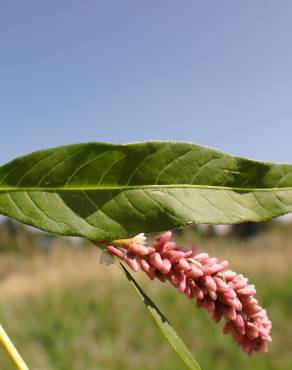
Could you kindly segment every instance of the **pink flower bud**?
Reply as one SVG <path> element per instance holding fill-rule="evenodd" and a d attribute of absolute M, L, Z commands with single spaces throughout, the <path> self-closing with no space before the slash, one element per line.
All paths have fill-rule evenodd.
<path fill-rule="evenodd" d="M 141 268 L 144 272 L 148 273 L 146 272 L 149 272 L 150 266 L 148 262 L 146 260 L 142 259 L 140 263 Z"/>
<path fill-rule="evenodd" d="M 201 254 L 197 254 L 195 257 L 195 258 L 197 261 L 202 263 L 203 262 L 208 258 L 209 258 L 209 255 L 206 253 L 199 253 Z"/>
<path fill-rule="evenodd" d="M 236 276 L 237 275 L 236 272 L 235 272 L 231 270 L 225 270 L 227 271 L 223 271 L 222 273 L 224 277 L 227 282 L 232 281 Z"/>
<path fill-rule="evenodd" d="M 169 256 L 170 254 L 170 260 L 173 265 L 179 262 L 180 260 L 181 259 L 185 257 L 185 256 L 184 252 L 179 251 L 175 251 L 173 250 L 169 252 L 165 255 Z"/>
<path fill-rule="evenodd" d="M 231 288 L 227 289 L 229 290 L 223 290 L 223 292 L 221 296 L 222 296 L 223 300 L 231 299 L 232 300 L 236 298 L 236 294 L 234 290 Z"/>
<path fill-rule="evenodd" d="M 160 254 L 158 252 L 154 252 L 154 253 L 150 255 L 149 259 L 154 268 L 157 268 L 159 270 L 163 268 L 164 266 L 163 261 Z"/>
<path fill-rule="evenodd" d="M 187 272 L 191 270 L 191 266 L 190 265 L 185 258 L 181 258 L 177 264 L 175 265 L 175 269 L 178 270 L 184 270 L 182 271 Z"/>
<path fill-rule="evenodd" d="M 148 248 L 141 244 L 136 244 L 136 243 L 134 244 L 130 244 L 128 248 L 128 251 L 133 253 L 136 254 L 143 256 L 148 254 Z"/>
<path fill-rule="evenodd" d="M 217 288 L 217 286 L 215 282 L 212 277 L 208 276 L 203 276 L 199 278 L 199 281 L 207 290 L 216 292 Z"/>
<path fill-rule="evenodd" d="M 184 292 L 186 288 L 186 275 L 182 273 L 180 274 L 179 275 L 179 280 L 178 289 L 182 292 Z"/>
<path fill-rule="evenodd" d="M 161 272 L 166 275 L 171 271 L 172 266 L 170 260 L 166 259 L 163 259 L 163 268 L 161 268 Z"/>
<path fill-rule="evenodd" d="M 159 244 L 163 246 L 164 245 L 170 241 L 172 237 L 172 233 L 171 231 L 167 231 L 161 234 L 155 239 L 155 243 Z"/>
<path fill-rule="evenodd" d="M 249 285 L 246 287 L 238 290 L 237 293 L 239 295 L 244 295 L 248 296 L 252 295 L 256 293 L 256 289 L 255 289 L 254 285 Z"/>
<path fill-rule="evenodd" d="M 187 273 L 188 278 L 195 279 L 199 278 L 199 277 L 203 276 L 203 272 L 200 268 L 193 264 L 191 264 L 191 270 L 188 272 Z"/>
<path fill-rule="evenodd" d="M 222 279 L 216 276 L 214 276 L 213 279 L 215 281 L 217 288 L 218 291 L 221 292 L 225 292 L 229 291 L 230 288 L 226 282 L 222 281 Z"/>
<path fill-rule="evenodd" d="M 236 316 L 236 312 L 234 308 L 235 307 L 227 306 L 222 306 L 222 312 L 224 316 L 227 320 L 232 320 L 232 321 L 236 320 L 237 314 Z"/>
<path fill-rule="evenodd" d="M 213 320 L 217 323 L 221 320 L 222 316 L 222 312 L 219 306 L 217 305 L 215 308 L 215 309 L 212 316 Z"/>
<path fill-rule="evenodd" d="M 115 247 L 110 245 L 110 246 L 107 247 L 108 252 L 113 255 L 123 260 L 126 255 L 126 254 L 119 249 Z"/>
<path fill-rule="evenodd" d="M 245 323 L 243 318 L 241 314 L 238 314 L 236 318 L 235 322 L 234 322 L 237 327 L 245 327 Z"/>
<path fill-rule="evenodd" d="M 129 254 L 127 254 L 124 258 L 124 260 L 134 272 L 138 271 L 139 269 L 139 263 L 136 257 L 133 256 Z"/>
<path fill-rule="evenodd" d="M 225 268 L 222 265 L 218 264 L 214 263 L 216 264 L 211 265 L 211 264 L 208 265 L 203 267 L 203 270 L 204 274 L 208 275 L 212 275 L 222 271 Z"/>

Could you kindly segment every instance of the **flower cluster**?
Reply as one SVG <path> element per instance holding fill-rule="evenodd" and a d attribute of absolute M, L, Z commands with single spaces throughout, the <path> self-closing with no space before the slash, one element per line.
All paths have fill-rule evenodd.
<path fill-rule="evenodd" d="M 227 260 L 220 261 L 216 258 L 209 257 L 207 253 L 197 253 L 195 248 L 178 248 L 175 242 L 171 241 L 172 233 L 168 231 L 158 236 L 150 247 L 145 246 L 146 239 L 142 233 L 126 242 L 122 242 L 107 246 L 107 252 L 128 264 L 134 272 L 141 268 L 152 281 L 155 277 L 163 282 L 168 281 L 180 291 L 191 299 L 196 299 L 197 307 L 206 309 L 211 315 L 215 322 L 219 322 L 222 317 L 226 320 L 223 330 L 225 334 L 230 333 L 235 341 L 241 346 L 246 353 L 250 354 L 254 351 L 267 351 L 267 344 L 272 340 L 270 335 L 271 323 L 267 316 L 266 310 L 261 307 L 254 295 L 256 291 L 254 285 L 248 284 L 248 278 L 229 269 Z"/>

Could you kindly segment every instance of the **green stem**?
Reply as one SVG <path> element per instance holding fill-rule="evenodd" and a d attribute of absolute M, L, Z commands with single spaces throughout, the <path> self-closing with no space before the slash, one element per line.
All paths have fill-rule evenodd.
<path fill-rule="evenodd" d="M 0 342 L 7 353 L 18 370 L 29 370 L 29 369 L 22 358 L 12 342 L 5 331 L 1 324 L 0 325 Z"/>
<path fill-rule="evenodd" d="M 120 261 L 115 257 L 114 258 L 120 268 L 124 273 L 128 281 L 129 281 L 143 301 L 159 328 L 173 349 L 183 362 L 189 370 L 201 370 L 200 366 L 190 351 L 186 346 L 182 340 L 178 335 L 165 317 L 150 298 L 146 294 L 143 290 Z"/>

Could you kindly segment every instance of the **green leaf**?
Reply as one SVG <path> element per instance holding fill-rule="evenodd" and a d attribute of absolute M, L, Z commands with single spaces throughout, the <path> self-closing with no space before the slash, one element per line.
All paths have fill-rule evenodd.
<path fill-rule="evenodd" d="M 194 223 L 230 224 L 246 221 L 263 221 L 292 211 L 292 165 L 258 162 L 232 156 L 219 151 L 192 144 L 179 142 L 146 142 L 123 145 L 117 145 L 102 143 L 87 143 L 65 146 L 36 152 L 16 159 L 0 168 L 0 212 L 22 222 L 55 234 L 81 236 L 91 240 L 110 240 L 132 236 L 140 232 L 156 232 Z"/>
<path fill-rule="evenodd" d="M 188 369 L 193 370 L 199 370 L 201 369 L 198 363 L 179 336 L 178 335 L 165 317 L 150 298 L 146 294 L 131 275 L 128 271 L 119 260 L 115 258 L 117 263 L 124 273 L 129 282 L 133 285 L 135 289 L 143 300 L 143 301 L 159 328 L 170 344 L 171 346 L 184 363 Z"/>

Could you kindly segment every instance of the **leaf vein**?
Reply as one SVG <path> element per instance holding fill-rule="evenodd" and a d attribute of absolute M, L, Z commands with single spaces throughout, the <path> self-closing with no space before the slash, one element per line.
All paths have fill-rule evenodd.
<path fill-rule="evenodd" d="M 28 173 L 32 171 L 38 164 L 44 160 L 46 160 L 51 157 L 55 155 L 55 153 L 52 153 L 40 159 L 36 162 L 35 162 L 33 166 L 28 169 L 21 177 L 16 184 L 17 187 L 21 184 L 22 180 L 26 177 Z"/>
<path fill-rule="evenodd" d="M 28 199 L 37 210 L 39 212 L 46 218 L 51 222 L 63 225 L 67 228 L 67 227 L 71 230 L 72 230 L 71 226 L 65 223 L 52 218 L 37 204 L 36 203 L 31 197 L 29 193 L 25 192 L 25 196 L 26 195 Z"/>
<path fill-rule="evenodd" d="M 66 161 L 70 158 L 77 154 L 83 150 L 83 148 L 75 150 L 73 153 L 71 153 L 67 156 L 64 158 L 50 169 L 47 173 L 42 176 L 38 182 L 37 186 L 39 186 L 50 173 L 54 171 L 57 167 Z"/>
<path fill-rule="evenodd" d="M 98 155 L 86 162 L 81 164 L 80 166 L 75 169 L 73 173 L 69 176 L 65 184 L 64 183 L 64 187 L 66 187 L 73 177 L 84 167 L 88 165 L 107 154 L 108 154 L 108 151 Z"/>
<path fill-rule="evenodd" d="M 119 223 L 109 216 L 99 207 L 97 205 L 94 201 L 86 192 L 82 192 L 88 201 L 94 206 L 97 211 L 98 212 L 99 212 L 107 218 L 112 222 L 118 224 L 120 227 L 121 225 Z M 107 231 L 99 226 L 98 227 L 92 224 L 90 224 L 90 225 L 98 228 L 104 232 L 107 233 Z M 86 222 L 88 222 L 87 219 Z"/>
<path fill-rule="evenodd" d="M 134 206 L 134 205 L 127 192 L 126 190 L 124 193 L 123 193 L 128 202 L 132 209 L 141 215 L 143 215 L 141 216 L 145 219 L 147 219 L 147 216 Z"/>
<path fill-rule="evenodd" d="M 161 151 L 163 151 L 167 149 L 168 148 L 164 148 L 166 147 L 159 149 L 152 153 L 147 155 L 138 165 L 128 179 L 125 185 L 127 185 L 126 186 L 130 184 L 130 182 L 134 176 L 144 163 L 152 157 L 158 155 L 156 154 L 161 154 Z"/>
<path fill-rule="evenodd" d="M 124 155 L 117 160 L 112 163 L 111 164 L 103 173 L 98 182 L 96 186 L 98 186 L 102 181 L 106 175 L 114 165 L 115 165 L 121 161 L 126 158 L 126 155 Z"/>
<path fill-rule="evenodd" d="M 218 160 L 222 158 L 211 158 L 213 159 L 209 160 L 199 167 L 191 179 L 189 183 L 192 185 L 194 180 L 195 180 L 196 177 L 201 171 L 203 169 L 207 166 L 208 166 L 213 162 Z"/>
<path fill-rule="evenodd" d="M 159 179 L 159 178 L 162 174 L 163 173 L 167 170 L 167 168 L 171 167 L 175 162 L 179 161 L 185 156 L 193 152 L 193 150 L 188 150 L 188 151 L 182 154 L 178 157 L 174 159 L 163 168 L 161 170 L 156 177 L 154 183 L 156 185 Z"/>

